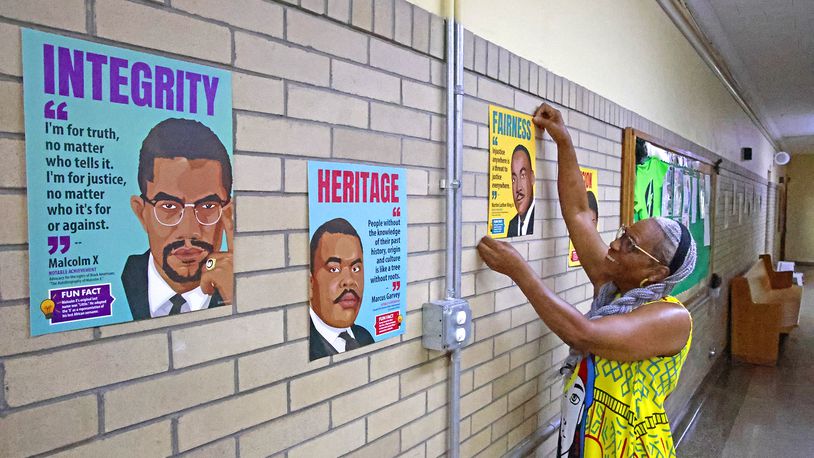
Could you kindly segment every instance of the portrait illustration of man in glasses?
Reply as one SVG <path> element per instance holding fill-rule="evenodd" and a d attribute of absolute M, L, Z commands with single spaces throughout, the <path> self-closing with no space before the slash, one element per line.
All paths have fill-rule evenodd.
<path fill-rule="evenodd" d="M 177 314 L 225 305 L 232 302 L 234 288 L 233 265 L 233 206 L 231 198 L 232 166 L 226 148 L 213 131 L 200 122 L 186 119 L 166 119 L 153 127 L 143 141 L 139 156 L 138 179 L 140 194 L 130 197 L 130 206 L 148 236 L 149 248 L 146 252 L 129 256 L 121 276 L 127 299 L 134 320 Z M 228 246 L 222 247 L 224 235 Z"/>

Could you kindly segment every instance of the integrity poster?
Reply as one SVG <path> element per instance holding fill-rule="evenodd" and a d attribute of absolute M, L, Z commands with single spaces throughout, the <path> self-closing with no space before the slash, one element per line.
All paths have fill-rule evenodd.
<path fill-rule="evenodd" d="M 535 129 L 531 116 L 503 108 L 489 105 L 490 146 L 489 163 L 489 192 L 488 225 L 489 234 L 494 238 L 514 237 L 533 234 L 534 230 L 536 164 Z"/>
<path fill-rule="evenodd" d="M 403 334 L 406 309 L 407 214 L 406 173 L 405 169 L 338 163 L 310 161 L 308 165 L 310 264 L 309 300 L 310 330 L 309 359 L 313 360 L 353 350 L 376 342 Z"/>
<path fill-rule="evenodd" d="M 223 70 L 26 29 L 22 30 L 29 229 L 30 326 L 32 335 L 187 313 L 231 303 L 234 289 L 232 252 L 233 240 L 231 76 Z"/>
<path fill-rule="evenodd" d="M 598 226 L 599 211 L 598 204 L 599 199 L 598 190 L 598 171 L 594 169 L 579 167 L 585 183 L 586 193 L 589 207 L 592 213 L 592 217 L 594 226 Z M 568 263 L 569 267 L 576 267 L 581 265 L 578 255 L 571 240 L 569 238 L 569 244 Z"/>

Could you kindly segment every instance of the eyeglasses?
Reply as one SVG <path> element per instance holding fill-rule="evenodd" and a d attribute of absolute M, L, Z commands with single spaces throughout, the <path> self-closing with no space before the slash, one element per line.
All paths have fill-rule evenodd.
<path fill-rule="evenodd" d="M 617 231 L 616 235 L 615 240 L 620 240 L 622 247 L 623 251 L 630 252 L 634 249 L 639 251 L 644 254 L 657 263 L 661 265 L 665 265 L 664 263 L 648 252 L 635 243 L 632 239 L 627 233 L 627 228 L 625 225 L 621 225 Z"/>
<path fill-rule="evenodd" d="M 223 201 L 214 196 L 210 196 L 193 203 L 186 203 L 179 199 L 167 195 L 163 193 L 159 193 L 155 198 L 151 199 L 147 198 L 143 193 L 140 197 L 145 201 L 153 205 L 155 218 L 162 225 L 171 227 L 176 226 L 182 221 L 186 207 L 192 207 L 197 221 L 202 225 L 209 226 L 216 224 L 221 218 L 224 206 L 228 205 L 229 201 Z"/>

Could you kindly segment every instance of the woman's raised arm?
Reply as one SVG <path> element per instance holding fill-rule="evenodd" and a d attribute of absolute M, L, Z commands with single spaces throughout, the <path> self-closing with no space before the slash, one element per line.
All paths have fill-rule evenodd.
<path fill-rule="evenodd" d="M 592 283 L 597 288 L 607 281 L 606 268 L 608 247 L 599 235 L 594 222 L 594 215 L 588 204 L 584 181 L 580 171 L 571 137 L 565 126 L 560 111 L 547 104 L 543 104 L 536 110 L 533 120 L 536 126 L 547 131 L 557 145 L 558 155 L 558 190 L 561 212 L 580 261 Z"/>

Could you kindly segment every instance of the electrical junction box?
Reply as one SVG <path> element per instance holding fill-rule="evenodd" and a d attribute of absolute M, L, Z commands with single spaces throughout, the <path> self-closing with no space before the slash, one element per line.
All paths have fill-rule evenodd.
<path fill-rule="evenodd" d="M 423 320 L 423 346 L 428 349 L 446 351 L 462 348 L 470 338 L 472 331 L 472 313 L 468 302 L 462 299 L 449 299 L 425 303 L 422 310 Z"/>

